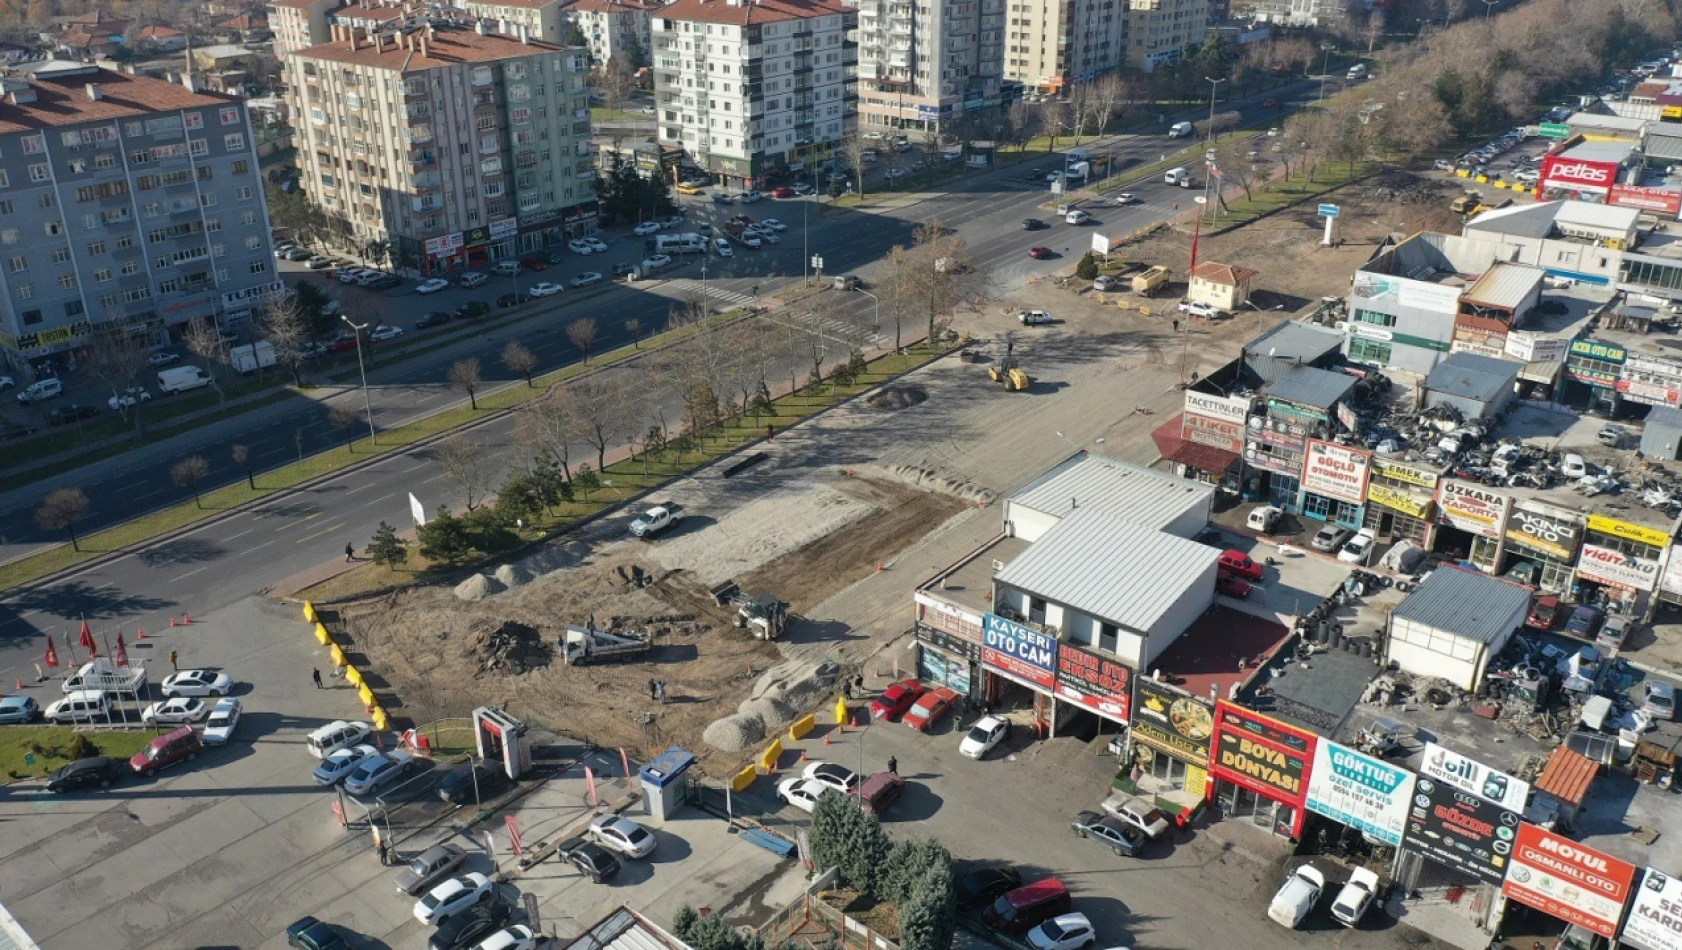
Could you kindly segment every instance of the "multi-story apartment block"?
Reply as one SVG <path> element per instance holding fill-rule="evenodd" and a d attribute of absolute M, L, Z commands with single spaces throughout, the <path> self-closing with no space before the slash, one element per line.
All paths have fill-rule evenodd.
<path fill-rule="evenodd" d="M 1071 82 L 1085 82 L 1124 66 L 1126 54 L 1125 29 L 1129 13 L 1126 0 L 1010 0 L 1007 17 L 1004 77 L 1023 83 L 1025 87 L 1049 94 L 1061 93 Z"/>
<path fill-rule="evenodd" d="M 523 27 L 529 38 L 558 46 L 565 45 L 564 12 L 565 0 L 455 0 L 455 5 L 470 15 L 491 22 L 499 33 L 514 35 Z"/>
<path fill-rule="evenodd" d="M 342 5 L 341 0 L 273 0 L 270 6 L 269 21 L 273 34 L 275 56 L 283 58 L 289 53 L 326 42 L 329 36 L 329 14 Z"/>
<path fill-rule="evenodd" d="M 649 56 L 652 45 L 651 26 L 654 12 L 660 8 L 659 3 L 640 0 L 576 0 L 565 8 L 565 14 L 576 24 L 588 43 L 592 58 L 597 64 L 603 64 L 616 55 L 629 56 L 637 66 L 645 65 L 635 60 Z"/>
<path fill-rule="evenodd" d="M 682 146 L 696 163 L 720 179 L 751 186 L 789 163 L 828 156 L 853 126 L 856 106 L 854 70 L 856 51 L 845 35 L 854 25 L 854 13 L 832 0 L 678 0 L 659 11 L 653 26 L 656 93 L 660 141 Z"/>
<path fill-rule="evenodd" d="M 961 114 L 999 105 L 1004 64 L 1007 0 L 932 0 L 920 4 L 910 0 L 847 0 L 858 12 L 860 124 L 866 126 L 923 129 L 935 128 Z"/>
<path fill-rule="evenodd" d="M 95 326 L 121 321 L 148 344 L 165 342 L 168 328 L 195 319 L 217 320 L 226 328 L 249 318 L 252 307 L 279 293 L 253 135 L 243 100 L 90 67 L 56 72 L 50 80 L 6 78 L 0 86 L 0 279 L 0 344 L 20 360 L 35 360 L 85 345 Z"/>
<path fill-rule="evenodd" d="M 359 241 L 387 241 L 398 267 L 430 274 L 486 263 L 593 231 L 598 208 L 591 188 L 594 172 L 584 50 L 492 33 L 482 20 L 476 29 L 423 26 L 370 35 L 334 26 L 331 42 L 286 56 L 288 94 L 297 132 L 300 169 L 307 194 L 328 213 L 341 219 Z"/>
<path fill-rule="evenodd" d="M 1209 0 L 1129 0 L 1129 15 L 1125 33 L 1128 40 L 1126 66 L 1150 72 L 1161 65 L 1176 62 L 1187 47 L 1203 41 L 1211 24 Z"/>

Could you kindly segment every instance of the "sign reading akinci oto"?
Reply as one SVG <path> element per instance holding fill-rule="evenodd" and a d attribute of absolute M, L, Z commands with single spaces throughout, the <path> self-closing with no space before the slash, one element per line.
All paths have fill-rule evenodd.
<path fill-rule="evenodd" d="M 1308 786 L 1307 809 L 1360 830 L 1370 836 L 1392 846 L 1400 845 L 1406 826 L 1415 777 L 1412 773 L 1322 738 L 1317 744 Z"/>
<path fill-rule="evenodd" d="M 989 612 L 984 619 L 982 659 L 983 664 L 1014 679 L 1049 692 L 1054 691 L 1057 648 L 1057 639 Z"/>

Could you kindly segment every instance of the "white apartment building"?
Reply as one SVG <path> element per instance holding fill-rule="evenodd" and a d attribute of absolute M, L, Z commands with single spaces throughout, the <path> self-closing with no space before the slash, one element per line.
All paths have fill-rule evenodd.
<path fill-rule="evenodd" d="M 1086 82 L 1123 67 L 1127 53 L 1125 32 L 1129 14 L 1127 0 L 1011 0 L 1007 13 L 1004 76 L 1044 93 L 1060 93 L 1072 82 Z"/>
<path fill-rule="evenodd" d="M 564 45 L 565 0 L 455 0 L 455 5 L 472 16 L 489 21 L 496 26 L 498 32 L 513 34 L 524 26 L 527 37 L 557 46 Z"/>
<path fill-rule="evenodd" d="M 652 57 L 652 37 L 651 28 L 654 12 L 661 8 L 659 3 L 640 0 L 576 0 L 565 7 L 565 15 L 575 23 L 586 40 L 594 63 L 605 64 L 612 56 L 628 55 L 635 63 L 639 49 L 642 57 Z"/>
<path fill-rule="evenodd" d="M 286 56 L 288 94 L 297 129 L 298 161 L 307 194 L 329 213 L 345 220 L 359 241 L 388 240 L 397 267 L 429 274 L 484 264 L 593 231 L 598 208 L 591 188 L 594 172 L 584 50 L 491 33 L 482 20 L 477 29 L 420 26 L 371 36 L 335 26 L 331 42 Z"/>
<path fill-rule="evenodd" d="M 1209 0 L 1129 0 L 1129 16 L 1126 28 L 1127 50 L 1126 65 L 1150 73 L 1161 65 L 1177 62 L 1187 47 L 1203 41 L 1211 24 Z"/>
<path fill-rule="evenodd" d="M 289 53 L 325 42 L 329 35 L 329 13 L 342 5 L 341 0 L 273 0 L 269 7 L 269 20 L 273 36 L 275 56 L 283 58 Z"/>
<path fill-rule="evenodd" d="M 915 5 L 912 0 L 847 0 L 858 10 L 859 82 L 859 119 L 861 126 L 925 129 L 949 121 L 961 114 L 999 105 L 1004 66 L 1007 0 L 933 0 Z"/>
<path fill-rule="evenodd" d="M 854 13 L 832 0 L 678 0 L 658 12 L 653 24 L 655 82 L 660 142 L 683 147 L 694 162 L 720 180 L 752 187 L 792 162 L 814 160 L 829 155 L 854 125 L 856 105 L 854 67 L 856 52 L 846 35 L 854 24 Z"/>

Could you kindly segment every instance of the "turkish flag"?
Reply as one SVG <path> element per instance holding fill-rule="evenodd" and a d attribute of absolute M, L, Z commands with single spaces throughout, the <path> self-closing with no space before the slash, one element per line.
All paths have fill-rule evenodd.
<path fill-rule="evenodd" d="M 129 666 L 129 659 L 126 651 L 126 647 L 122 633 L 119 631 L 116 641 L 116 645 L 114 653 L 114 660 L 117 666 L 121 667 L 125 667 Z"/>
<path fill-rule="evenodd" d="M 95 642 L 89 626 L 84 618 L 81 624 L 79 642 L 81 646 L 89 652 L 90 656 L 97 656 L 97 646 Z"/>
<path fill-rule="evenodd" d="M 54 642 L 49 633 L 47 647 L 44 659 L 45 665 L 51 668 L 57 668 L 59 665 L 59 660 Z"/>

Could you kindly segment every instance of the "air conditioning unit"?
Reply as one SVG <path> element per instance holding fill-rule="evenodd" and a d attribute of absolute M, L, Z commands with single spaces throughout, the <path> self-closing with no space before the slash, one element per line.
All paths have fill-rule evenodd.
<path fill-rule="evenodd" d="M 995 558 L 991 561 L 992 569 L 995 574 L 1002 571 L 1006 565 L 1000 560 Z"/>

